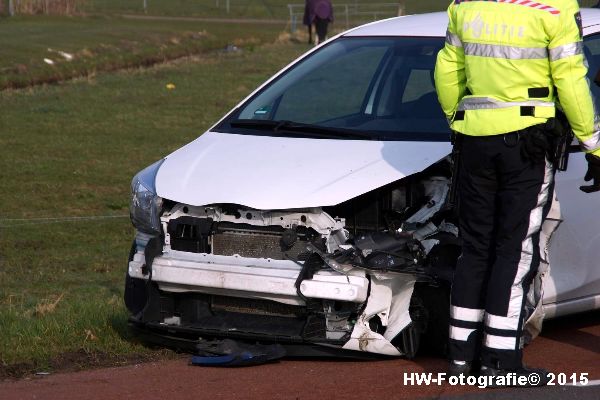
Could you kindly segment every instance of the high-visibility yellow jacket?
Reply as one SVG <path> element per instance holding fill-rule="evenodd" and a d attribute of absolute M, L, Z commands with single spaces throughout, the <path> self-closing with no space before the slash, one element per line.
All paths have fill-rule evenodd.
<path fill-rule="evenodd" d="M 583 49 L 581 17 L 577 0 L 455 0 L 448 8 L 449 22 L 445 47 L 438 54 L 435 75 L 436 87 L 440 103 L 454 130 L 467 135 L 478 136 L 504 134 L 544 122 L 555 115 L 555 106 L 560 98 L 560 105 L 584 151 L 600 156 L 600 118 L 596 115 L 594 103 L 587 78 L 587 66 Z"/>

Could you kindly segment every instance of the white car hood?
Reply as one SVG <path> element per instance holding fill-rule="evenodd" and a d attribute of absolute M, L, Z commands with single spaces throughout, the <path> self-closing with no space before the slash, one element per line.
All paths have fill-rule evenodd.
<path fill-rule="evenodd" d="M 207 132 L 196 140 L 169 155 L 159 169 L 156 179 L 157 194 L 163 198 L 194 206 L 224 203 L 238 204 L 256 209 L 268 210 L 305 208 L 335 205 L 420 171 L 449 154 L 452 148 L 448 142 L 419 142 L 311 139 L 258 136 Z"/>

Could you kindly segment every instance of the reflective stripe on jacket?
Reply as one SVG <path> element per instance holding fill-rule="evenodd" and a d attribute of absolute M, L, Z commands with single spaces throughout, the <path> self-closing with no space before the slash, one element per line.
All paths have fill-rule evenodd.
<path fill-rule="evenodd" d="M 544 122 L 555 115 L 555 107 L 558 100 L 584 150 L 600 156 L 600 127 L 587 77 L 587 65 L 583 50 L 581 20 L 578 3 L 574 0 L 455 0 L 448 8 L 449 22 L 445 48 L 438 53 L 435 75 L 436 87 L 440 103 L 454 130 L 472 136 L 496 135 L 518 130 Z"/>

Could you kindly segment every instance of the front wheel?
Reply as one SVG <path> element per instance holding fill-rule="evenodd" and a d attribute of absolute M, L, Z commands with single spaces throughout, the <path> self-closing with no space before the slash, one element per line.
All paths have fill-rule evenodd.
<path fill-rule="evenodd" d="M 148 297 L 146 280 L 133 278 L 128 274 L 129 264 L 126 269 L 124 298 L 125 304 L 130 313 L 135 316 L 143 310 L 147 302 Z M 129 254 L 128 263 L 133 260 L 135 253 L 136 255 L 137 247 L 134 239 Z"/>

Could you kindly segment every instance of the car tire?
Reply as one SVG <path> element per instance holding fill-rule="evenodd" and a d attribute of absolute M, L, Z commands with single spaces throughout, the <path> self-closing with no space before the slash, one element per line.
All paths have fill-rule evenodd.
<path fill-rule="evenodd" d="M 450 302 L 450 284 L 446 282 L 441 282 L 435 286 L 428 284 L 418 284 L 415 288 L 415 295 L 420 298 L 427 315 L 426 322 L 426 327 L 421 336 L 421 342 L 419 352 L 423 354 L 446 357 L 448 353 L 448 343 L 449 339 L 448 335 L 450 315 L 449 316 Z"/>
<path fill-rule="evenodd" d="M 127 267 L 126 272 L 124 298 L 125 304 L 130 313 L 135 316 L 143 310 L 147 302 L 148 296 L 146 282 L 141 279 L 133 278 L 129 275 Z M 129 254 L 128 262 L 132 261 L 137 249 L 136 243 L 134 239 Z"/>

